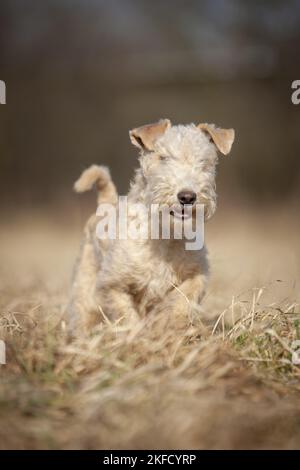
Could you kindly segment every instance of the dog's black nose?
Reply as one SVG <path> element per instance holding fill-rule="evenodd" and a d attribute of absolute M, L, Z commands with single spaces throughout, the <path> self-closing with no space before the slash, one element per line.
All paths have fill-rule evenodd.
<path fill-rule="evenodd" d="M 180 204 L 184 205 L 188 204 L 191 205 L 195 203 L 197 195 L 196 194 L 196 193 L 190 190 L 181 190 L 177 195 Z"/>

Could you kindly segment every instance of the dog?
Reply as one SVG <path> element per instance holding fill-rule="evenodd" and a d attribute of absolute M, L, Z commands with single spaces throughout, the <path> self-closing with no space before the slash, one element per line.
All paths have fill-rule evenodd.
<path fill-rule="evenodd" d="M 153 239 L 149 238 L 99 239 L 96 234 L 99 217 L 95 214 L 87 222 L 73 276 L 71 295 L 68 311 L 71 328 L 78 328 L 89 331 L 91 327 L 105 317 L 113 321 L 120 317 L 131 318 L 140 318 L 152 312 L 153 314 L 166 311 L 170 314 L 190 314 L 192 308 L 197 310 L 205 293 L 209 272 L 206 246 L 199 250 L 185 250 L 185 239 Z M 139 204 L 146 208 L 152 205 L 163 205 L 169 209 L 170 220 L 174 219 L 178 211 L 171 209 L 177 204 L 182 212 L 187 207 L 194 209 L 199 204 L 203 204 L 205 220 L 209 220 L 216 210 L 216 166 L 218 159 L 217 151 L 226 156 L 230 152 L 235 136 L 234 129 L 222 129 L 210 124 L 172 125 L 169 119 L 161 119 L 160 121 L 133 129 L 129 133 L 132 144 L 138 148 L 140 153 L 139 160 L 140 165 L 136 172 L 128 194 L 128 207 Z M 84 192 L 95 186 L 98 192 L 98 205 L 109 204 L 117 208 L 118 194 L 110 175 L 109 169 L 103 166 L 93 165 L 82 173 L 74 186 L 76 192 Z M 132 217 L 136 219 L 140 216 L 136 212 Z"/>

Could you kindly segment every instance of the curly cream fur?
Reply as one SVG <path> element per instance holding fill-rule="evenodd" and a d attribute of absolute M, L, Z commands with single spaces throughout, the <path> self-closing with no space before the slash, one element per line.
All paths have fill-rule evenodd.
<path fill-rule="evenodd" d="M 113 320 L 121 316 L 133 318 L 143 316 L 150 312 L 165 310 L 190 314 L 192 310 L 196 310 L 204 294 L 208 276 L 207 252 L 205 247 L 199 251 L 185 251 L 185 240 L 153 240 L 149 239 L 99 240 L 96 236 L 97 216 L 92 216 L 86 226 L 79 256 L 75 270 L 69 312 L 72 324 L 88 327 L 105 316 Z M 208 133 L 193 124 L 172 126 L 166 120 L 155 125 L 154 129 L 147 127 L 147 148 L 143 146 L 143 128 L 138 129 L 138 140 L 134 141 L 134 136 L 131 131 L 131 141 L 141 148 L 140 157 L 140 166 L 136 173 L 128 195 L 128 204 L 142 203 L 148 206 L 153 203 L 172 205 L 178 203 L 177 194 L 184 188 L 189 188 L 197 194 L 197 203 L 205 204 L 205 218 L 210 218 L 216 210 L 215 180 L 217 157 L 217 150 Z M 83 188 L 88 189 L 102 174 L 98 167 L 94 166 L 84 173 L 77 184 L 84 182 Z M 105 193 L 109 189 L 105 202 L 116 203 L 117 194 L 105 168 L 106 183 L 100 187 L 99 199 L 101 202 L 101 191 Z"/>

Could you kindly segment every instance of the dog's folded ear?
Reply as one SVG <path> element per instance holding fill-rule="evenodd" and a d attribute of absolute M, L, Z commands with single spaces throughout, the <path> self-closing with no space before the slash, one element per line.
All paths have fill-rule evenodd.
<path fill-rule="evenodd" d="M 205 124 L 200 124 L 196 127 L 207 133 L 208 133 L 217 148 L 222 154 L 227 155 L 230 151 L 235 138 L 235 133 L 234 129 L 224 129 L 215 127 L 215 125 L 211 124 L 203 123 Z"/>
<path fill-rule="evenodd" d="M 157 139 L 165 133 L 167 129 L 171 128 L 171 123 L 169 119 L 162 119 L 156 123 L 145 125 L 134 129 L 129 131 L 130 139 L 133 144 L 134 145 L 141 149 L 150 151 L 154 149 L 154 144 L 156 139 Z"/>

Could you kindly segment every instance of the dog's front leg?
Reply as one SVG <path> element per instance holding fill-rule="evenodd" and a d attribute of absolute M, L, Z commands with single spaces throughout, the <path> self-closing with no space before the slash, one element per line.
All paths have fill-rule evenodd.
<path fill-rule="evenodd" d="M 207 281 L 207 276 L 202 273 L 191 278 L 187 279 L 179 285 L 172 288 L 165 297 L 154 309 L 154 313 L 165 312 L 173 314 L 191 315 L 193 313 L 199 311 L 199 305 L 205 293 Z"/>
<path fill-rule="evenodd" d="M 98 305 L 103 314 L 111 320 L 115 320 L 122 317 L 129 319 L 138 319 L 139 317 L 133 301 L 132 295 L 125 291 L 120 288 L 110 286 L 102 285 L 97 288 L 96 299 Z"/>

